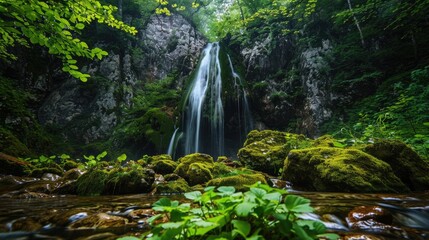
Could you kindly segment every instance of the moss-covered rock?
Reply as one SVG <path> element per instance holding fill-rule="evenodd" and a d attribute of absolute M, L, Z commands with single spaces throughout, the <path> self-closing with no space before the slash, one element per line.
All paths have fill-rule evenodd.
<path fill-rule="evenodd" d="M 212 179 L 213 177 L 211 172 L 211 168 L 212 170 L 214 168 L 208 164 L 204 163 L 196 162 L 191 164 L 190 163 L 188 170 L 186 174 L 188 178 L 189 183 L 191 186 L 199 184 L 203 184 Z"/>
<path fill-rule="evenodd" d="M 17 158 L 4 153 L 0 152 L 0 174 L 9 174 L 17 176 L 21 176 L 25 174 L 25 170 L 30 164 Z"/>
<path fill-rule="evenodd" d="M 429 189 L 429 164 L 422 159 L 416 152 L 404 143 L 396 140 L 378 140 L 374 143 L 363 147 L 363 151 L 373 156 L 390 164 L 396 176 L 400 178 L 411 190 L 420 191 Z"/>
<path fill-rule="evenodd" d="M 154 181 L 154 172 L 148 169 L 134 168 L 118 168 L 111 171 L 106 179 L 106 185 L 104 191 L 105 194 L 127 194 L 146 193 L 151 191 L 151 187 Z"/>
<path fill-rule="evenodd" d="M 188 184 L 184 179 L 179 177 L 179 178 L 173 181 L 166 182 L 157 184 L 156 189 L 156 193 L 161 193 L 159 194 L 168 193 L 182 193 L 191 191 L 191 187 Z"/>
<path fill-rule="evenodd" d="M 318 147 L 299 150 L 292 150 L 285 161 L 282 179 L 291 181 L 294 186 L 299 189 L 315 191 L 359 192 L 408 192 L 409 188 L 395 175 L 390 165 L 368 154 L 356 149 L 346 149 L 336 148 Z"/>
<path fill-rule="evenodd" d="M 82 175 L 78 178 L 76 183 L 77 187 L 77 194 L 80 195 L 98 195 L 102 194 L 105 188 L 105 185 L 108 174 L 106 171 L 102 170 L 91 170 L 93 171 L 89 171 Z"/>
<path fill-rule="evenodd" d="M 174 172 L 178 165 L 178 163 L 172 160 L 171 156 L 166 154 L 162 154 L 164 155 L 159 155 L 150 157 L 149 159 L 149 163 L 151 163 L 153 169 L 156 173 L 161 174 L 170 174 Z"/>
<path fill-rule="evenodd" d="M 183 157 L 178 160 L 179 164 L 174 172 L 186 180 L 191 185 L 203 183 L 211 179 L 213 174 L 211 172 L 214 166 L 213 158 L 209 155 L 200 153 L 195 153 L 193 154 L 187 155 Z"/>
<path fill-rule="evenodd" d="M 267 184 L 266 180 L 264 176 L 264 175 L 257 173 L 254 174 L 240 174 L 232 176 L 217 178 L 211 180 L 207 182 L 208 187 L 209 186 L 217 186 L 215 187 L 224 186 L 233 186 L 235 187 L 237 191 L 245 191 L 249 189 L 249 188 L 245 186 L 251 185 L 257 182 L 261 182 L 262 183 Z"/>
<path fill-rule="evenodd" d="M 277 175 L 279 171 L 283 166 L 283 163 L 290 150 L 300 148 L 311 146 L 311 140 L 307 139 L 304 135 L 301 135 L 283 132 L 268 130 L 260 131 L 254 130 L 249 133 L 243 148 L 239 149 L 238 155 L 240 162 L 244 164 L 246 167 L 273 175 Z"/>
<path fill-rule="evenodd" d="M 73 169 L 78 167 L 79 165 L 78 163 L 72 160 L 66 160 L 62 165 L 63 169 L 66 171 Z"/>

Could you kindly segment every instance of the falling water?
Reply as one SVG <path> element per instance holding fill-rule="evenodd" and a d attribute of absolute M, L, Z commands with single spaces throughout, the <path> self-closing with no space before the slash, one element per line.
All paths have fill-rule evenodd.
<path fill-rule="evenodd" d="M 220 48 L 219 43 L 209 43 L 202 53 L 201 61 L 190 86 L 185 103 L 182 118 L 182 133 L 176 129 L 170 142 L 168 153 L 174 157 L 174 154 L 185 155 L 198 152 L 210 154 L 215 158 L 223 155 L 234 156 L 238 148 L 241 147 L 247 134 L 253 127 L 253 123 L 246 93 L 241 79 L 234 69 L 230 58 L 228 55 L 230 71 L 225 71 L 223 74 L 225 78 L 222 83 L 222 76 L 221 66 L 228 68 L 226 61 L 223 66 L 220 61 Z M 222 97 L 222 87 L 223 83 L 227 90 L 231 89 L 230 93 Z"/>
<path fill-rule="evenodd" d="M 228 54 L 228 58 L 229 64 L 234 81 L 234 86 L 237 96 L 237 101 L 238 119 L 240 132 L 240 136 L 239 137 L 242 142 L 248 133 L 253 129 L 253 120 L 248 101 L 246 92 L 243 85 L 242 81 L 240 77 L 236 72 L 233 66 L 230 56 Z M 242 101 L 240 101 L 242 96 Z"/>
<path fill-rule="evenodd" d="M 188 99 L 186 110 L 186 117 L 184 129 L 185 133 L 185 154 L 201 152 L 203 146 L 200 138 L 204 137 L 208 142 L 211 149 L 205 150 L 215 156 L 223 155 L 224 151 L 224 115 L 221 97 L 222 88 L 221 69 L 219 59 L 219 52 L 220 48 L 218 43 L 209 43 L 207 47 L 204 49 L 203 56 L 190 93 Z M 202 125 L 206 126 L 203 121 L 203 114 L 207 114 L 208 118 L 210 131 L 207 135 L 203 136 L 201 129 Z M 208 100 L 207 104 L 204 103 Z"/>
<path fill-rule="evenodd" d="M 179 128 L 176 128 L 172 136 L 168 147 L 167 154 L 173 157 L 174 159 L 174 154 L 173 150 L 175 149 L 175 146 L 177 142 L 176 137 L 177 131 L 178 133 Z"/>

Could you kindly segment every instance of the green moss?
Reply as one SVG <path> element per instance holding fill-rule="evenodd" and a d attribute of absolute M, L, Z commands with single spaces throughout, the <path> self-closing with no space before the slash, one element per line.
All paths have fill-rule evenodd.
<path fill-rule="evenodd" d="M 200 163 L 205 164 L 207 169 L 211 170 L 213 167 L 214 163 L 213 159 L 210 155 L 199 153 L 193 153 L 195 154 L 190 154 L 183 157 L 178 160 L 179 164 L 175 170 L 174 172 L 187 180 L 190 178 L 187 174 L 189 167 L 192 163 Z"/>
<path fill-rule="evenodd" d="M 78 178 L 76 183 L 77 185 L 77 194 L 80 195 L 84 195 L 89 196 L 98 195 L 102 194 L 105 188 L 106 180 L 108 176 L 107 172 L 103 170 L 94 170 L 85 173 Z"/>
<path fill-rule="evenodd" d="M 153 181 L 151 176 L 147 176 L 146 172 L 142 169 L 124 168 L 117 168 L 111 171 L 110 171 L 106 179 L 106 184 L 105 188 L 104 193 L 109 194 L 127 194 L 146 193 L 150 191 Z"/>
<path fill-rule="evenodd" d="M 174 172 L 178 165 L 177 163 L 171 160 L 157 160 L 152 163 L 153 169 L 156 173 L 161 174 L 169 174 Z"/>
<path fill-rule="evenodd" d="M 395 176 L 390 165 L 368 154 L 356 149 L 347 149 L 335 148 L 320 147 L 298 150 L 292 150 L 285 161 L 282 179 L 291 181 L 294 186 L 306 190 L 349 192 L 406 192 L 410 190 L 403 184 L 399 178 Z"/>
<path fill-rule="evenodd" d="M 21 142 L 12 132 L 4 128 L 0 127 L 0 146 L 2 146 L 2 150 L 1 151 L 7 154 L 14 156 L 20 157 L 27 156 L 31 155 L 31 152 L 26 145 Z"/>
<path fill-rule="evenodd" d="M 51 173 L 56 174 L 60 176 L 64 174 L 63 170 L 55 167 L 42 167 L 44 168 L 39 168 L 33 169 L 30 171 L 28 175 L 31 177 L 35 177 L 39 178 L 43 176 L 43 174 L 47 173 Z"/>
<path fill-rule="evenodd" d="M 213 177 L 211 171 L 212 168 L 213 170 L 213 167 L 205 163 L 195 162 L 191 164 L 190 164 L 188 169 L 186 173 L 189 183 L 191 186 L 199 184 L 203 184 L 212 179 Z"/>
<path fill-rule="evenodd" d="M 172 160 L 172 157 L 170 155 L 166 154 L 160 154 L 162 155 L 148 156 L 147 159 L 147 163 L 152 163 L 157 161 L 166 160 Z"/>
<path fill-rule="evenodd" d="M 267 183 L 265 179 L 264 175 L 256 173 L 254 174 L 241 174 L 233 176 L 218 178 L 213 179 L 208 182 L 207 183 L 208 186 L 217 186 L 215 187 L 224 186 L 234 186 L 237 190 L 238 191 L 245 191 L 249 189 L 247 186 L 259 182 L 266 184 Z"/>
<path fill-rule="evenodd" d="M 429 175 L 427 174 L 429 171 L 429 164 L 425 161 L 410 147 L 401 141 L 393 140 L 383 140 L 379 139 L 373 144 L 366 145 L 362 150 L 367 153 L 390 164 L 396 176 L 398 176 L 411 190 L 420 191 L 429 189 Z"/>
<path fill-rule="evenodd" d="M 279 171 L 283 166 L 283 163 L 290 150 L 311 146 L 312 141 L 306 138 L 302 135 L 268 130 L 260 131 L 254 130 L 249 133 L 243 148 L 239 149 L 238 155 L 240 162 L 244 164 L 246 167 L 273 175 L 277 175 Z"/>
<path fill-rule="evenodd" d="M 191 187 L 188 184 L 183 178 L 181 178 L 165 183 L 161 183 L 156 186 L 157 192 L 158 193 L 183 193 L 191 191 Z"/>
<path fill-rule="evenodd" d="M 217 162 L 214 163 L 212 172 L 214 177 L 224 176 L 229 174 L 234 171 L 234 168 L 230 167 L 226 165 L 222 162 L 217 161 Z"/>
<path fill-rule="evenodd" d="M 76 168 L 80 165 L 78 163 L 72 160 L 66 160 L 62 165 L 64 170 L 67 170 L 65 171 L 75 168 Z"/>

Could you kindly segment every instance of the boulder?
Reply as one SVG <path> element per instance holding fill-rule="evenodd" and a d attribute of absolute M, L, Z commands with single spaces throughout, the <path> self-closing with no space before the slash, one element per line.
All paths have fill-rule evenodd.
<path fill-rule="evenodd" d="M 396 176 L 400 178 L 411 190 L 416 191 L 429 190 L 429 175 L 427 174 L 429 171 L 429 163 L 425 161 L 410 147 L 401 141 L 393 140 L 378 140 L 374 143 L 363 147 L 363 151 L 373 156 L 390 164 Z"/>
<path fill-rule="evenodd" d="M 214 164 L 213 158 L 210 155 L 198 153 L 187 155 L 183 157 L 178 160 L 179 164 L 174 172 L 183 178 L 191 185 L 201 184 L 206 182 L 211 179 L 212 179 L 212 175 L 211 171 L 213 170 Z"/>
<path fill-rule="evenodd" d="M 137 169 L 129 168 L 131 169 L 123 168 L 119 168 L 111 171 L 106 179 L 106 185 L 104 189 L 104 194 L 128 194 L 147 193 L 151 191 L 151 187 L 153 182 L 155 178 L 155 174 L 153 170 L 149 169 Z"/>
<path fill-rule="evenodd" d="M 238 155 L 240 162 L 249 168 L 267 173 L 273 175 L 277 175 L 283 166 L 283 163 L 290 150 L 300 148 L 311 146 L 311 140 L 307 139 L 304 135 L 301 135 L 283 132 L 268 130 L 261 131 L 253 130 L 248 135 L 244 147 L 239 150 Z"/>
<path fill-rule="evenodd" d="M 257 173 L 253 174 L 240 174 L 232 176 L 224 177 L 213 179 L 207 182 L 208 187 L 209 186 L 217 186 L 215 187 L 224 186 L 233 186 L 238 191 L 245 191 L 249 189 L 247 186 L 255 183 L 260 182 L 264 184 L 267 184 L 266 180 L 264 175 Z"/>
<path fill-rule="evenodd" d="M 153 167 L 152 167 L 155 172 L 159 174 L 170 174 L 174 172 L 178 165 L 178 163 L 172 160 L 171 156 L 169 155 L 163 154 L 165 155 L 160 155 L 151 157 L 151 163 Z"/>
<path fill-rule="evenodd" d="M 184 179 L 179 177 L 179 179 L 163 183 L 161 183 L 157 184 L 156 188 L 156 192 L 157 194 L 174 193 L 183 193 L 188 192 L 192 190 L 190 186 L 188 184 Z"/>
<path fill-rule="evenodd" d="M 410 189 L 395 175 L 390 165 L 368 154 L 356 149 L 329 148 L 325 147 L 318 147 L 299 150 L 292 150 L 285 161 L 282 177 L 283 180 L 289 180 L 296 187 L 303 190 L 316 191 L 355 192 L 409 192 Z"/>

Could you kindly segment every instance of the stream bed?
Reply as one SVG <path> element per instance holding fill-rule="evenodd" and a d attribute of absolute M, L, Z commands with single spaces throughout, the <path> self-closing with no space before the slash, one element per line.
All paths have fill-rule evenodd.
<path fill-rule="evenodd" d="M 150 229 L 146 221 L 153 213 L 150 207 L 152 203 L 165 196 L 144 194 L 133 195 L 85 197 L 69 195 L 45 196 L 41 198 L 27 198 L 23 199 L 5 198 L 0 198 L 0 239 L 115 239 L 121 236 L 132 235 L 138 235 Z M 396 217 L 392 211 L 393 219 L 391 225 L 382 225 L 369 221 L 357 228 L 346 219 L 354 208 L 362 206 L 376 206 L 383 203 L 404 208 L 414 214 L 422 211 L 423 217 L 429 206 L 429 193 L 397 194 L 363 194 L 343 193 L 299 192 L 291 191 L 291 193 L 311 199 L 312 205 L 315 209 L 317 214 L 303 217 L 318 218 L 325 222 L 330 231 L 338 233 L 345 239 L 429 239 L 429 230 L 417 229 L 421 227 L 406 227 L 411 224 L 409 219 Z M 168 195 L 168 197 L 184 201 L 183 195 Z"/>

